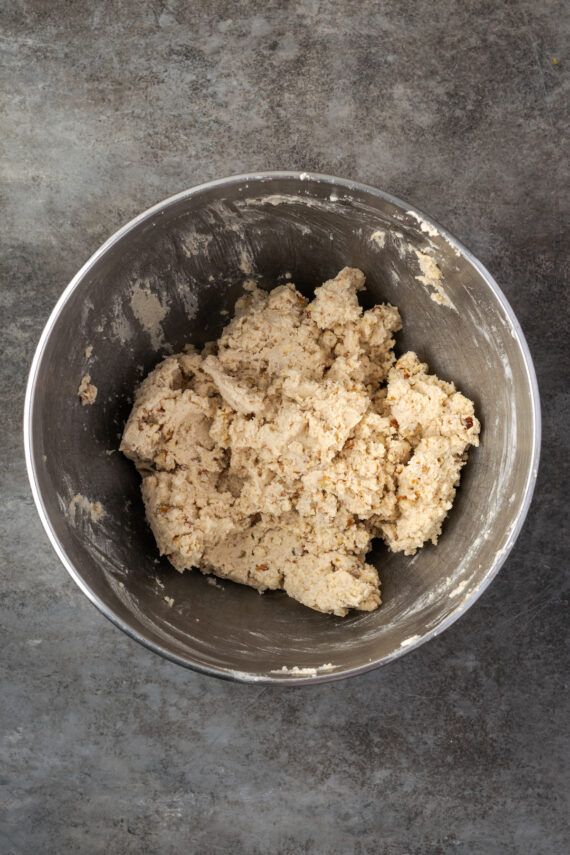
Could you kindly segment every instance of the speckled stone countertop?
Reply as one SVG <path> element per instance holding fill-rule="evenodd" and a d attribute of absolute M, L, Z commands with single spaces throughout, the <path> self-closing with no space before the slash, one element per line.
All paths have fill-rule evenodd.
<path fill-rule="evenodd" d="M 567 586 L 567 480 L 561 479 L 569 417 L 565 260 L 567 116 L 569 15 L 563 0 L 488 2 L 386 0 L 346 3 L 339 0 L 208 0 L 149 0 L 19 0 L 3 7 L 2 235 L 2 491 L 1 661 L 0 850 L 4 855 L 63 853 L 208 853 L 366 855 L 556 855 L 566 851 L 568 803 Z M 93 608 L 65 572 L 44 535 L 28 488 L 21 437 L 22 403 L 31 356 L 49 312 L 71 276 L 108 235 L 147 206 L 192 184 L 238 172 L 280 168 L 319 171 L 364 181 L 410 201 L 448 227 L 494 274 L 522 323 L 536 364 L 543 404 L 544 440 L 538 487 L 524 531 L 496 581 L 469 612 L 442 636 L 386 668 L 352 680 L 313 688 L 264 688 L 226 683 L 190 672 L 157 657 L 121 633 Z"/>

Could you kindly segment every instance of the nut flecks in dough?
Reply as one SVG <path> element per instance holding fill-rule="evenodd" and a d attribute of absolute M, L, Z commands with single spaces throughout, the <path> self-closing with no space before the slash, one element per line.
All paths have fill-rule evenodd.
<path fill-rule="evenodd" d="M 235 314 L 218 341 L 165 359 L 140 385 L 120 449 L 135 462 L 141 474 L 147 516 L 161 553 L 181 572 L 192 567 L 263 590 L 281 588 L 298 601 L 314 609 L 343 616 L 352 608 L 371 612 L 380 605 L 379 574 L 365 559 L 373 537 L 382 537 L 390 549 L 412 555 L 427 539 L 435 543 L 453 499 L 468 446 L 478 444 L 479 425 L 471 402 L 445 382 L 430 374 L 412 352 L 395 361 L 393 333 L 402 327 L 397 308 L 381 304 L 363 313 L 356 294 L 364 287 L 364 275 L 358 269 L 346 268 L 318 289 L 310 303 L 289 282 L 268 293 L 255 289 L 238 301 Z"/>

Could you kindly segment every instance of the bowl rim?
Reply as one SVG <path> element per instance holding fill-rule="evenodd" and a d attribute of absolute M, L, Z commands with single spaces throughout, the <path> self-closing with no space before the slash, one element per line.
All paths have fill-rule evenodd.
<path fill-rule="evenodd" d="M 367 184 L 325 174 L 303 171 L 255 171 L 204 182 L 168 197 L 143 211 L 112 234 L 88 259 L 71 279 L 54 306 L 43 329 L 31 363 L 26 390 L 23 420 L 24 448 L 27 472 L 32 494 L 41 522 L 54 550 L 70 576 L 95 607 L 117 627 L 148 649 L 179 665 L 204 674 L 238 682 L 265 685 L 312 685 L 336 681 L 368 672 L 387 664 L 416 649 L 440 634 L 452 625 L 475 603 L 495 577 L 511 552 L 525 521 L 532 499 L 538 473 L 541 439 L 541 410 L 537 378 L 529 347 L 519 322 L 504 293 L 484 265 L 456 238 L 446 229 L 412 204 Z M 498 300 L 508 317 L 522 354 L 531 394 L 533 435 L 531 459 L 524 488 L 522 503 L 505 545 L 499 550 L 481 582 L 447 617 L 423 635 L 383 657 L 353 668 L 319 673 L 318 669 L 311 669 L 311 674 L 303 675 L 291 673 L 280 675 L 260 674 L 192 662 L 148 639 L 119 616 L 89 588 L 61 545 L 51 525 L 40 489 L 34 458 L 33 415 L 38 372 L 47 343 L 59 317 L 70 297 L 87 273 L 106 252 L 127 234 L 148 219 L 174 204 L 211 189 L 242 183 L 270 181 L 274 179 L 290 179 L 302 182 L 315 182 L 366 194 L 379 198 L 416 217 L 437 230 L 451 246 L 462 254 L 477 271 Z"/>

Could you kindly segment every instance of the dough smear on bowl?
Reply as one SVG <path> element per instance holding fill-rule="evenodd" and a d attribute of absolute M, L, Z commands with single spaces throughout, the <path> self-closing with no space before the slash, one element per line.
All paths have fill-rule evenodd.
<path fill-rule="evenodd" d="M 147 516 L 159 548 L 179 571 L 194 568 L 259 589 L 280 589 L 312 609 L 344 616 L 350 608 L 372 611 L 381 603 L 377 570 L 365 561 L 372 537 L 382 537 L 389 549 L 411 555 L 428 540 L 435 544 L 452 503 L 469 445 L 478 445 L 479 424 L 472 403 L 450 384 L 439 379 L 410 351 L 395 361 L 393 333 L 402 328 L 398 309 L 382 304 L 363 312 L 356 295 L 366 280 L 360 269 L 346 268 L 316 291 L 310 303 L 289 283 L 268 292 L 255 289 L 237 302 L 235 315 L 217 341 L 164 359 L 139 386 L 120 449 L 134 461 L 142 477 L 142 490 Z"/>

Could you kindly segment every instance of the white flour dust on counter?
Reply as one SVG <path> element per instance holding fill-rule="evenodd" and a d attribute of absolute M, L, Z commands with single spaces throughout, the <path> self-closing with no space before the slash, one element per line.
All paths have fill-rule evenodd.
<path fill-rule="evenodd" d="M 428 367 L 411 351 L 396 360 L 394 334 L 402 327 L 397 307 L 382 304 L 364 312 L 357 299 L 366 279 L 359 269 L 347 268 L 317 289 L 311 303 L 290 282 L 267 293 L 254 287 L 237 302 L 234 316 L 217 341 L 167 358 L 140 384 L 120 448 L 139 468 L 147 516 L 161 553 L 180 571 L 193 568 L 254 587 L 258 590 L 280 589 L 310 608 L 343 616 L 352 608 L 371 612 L 381 603 L 378 571 L 365 560 L 373 538 L 380 536 L 391 550 L 411 555 L 427 541 L 436 543 L 453 500 L 468 447 L 478 444 L 479 426 L 472 403 L 448 383 L 428 373 Z"/>

